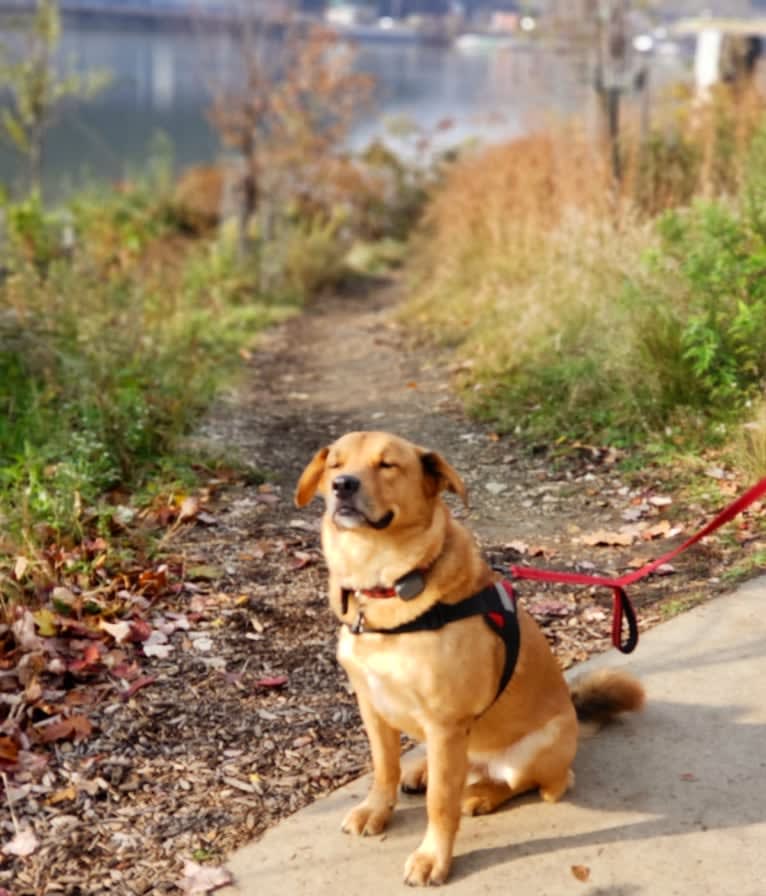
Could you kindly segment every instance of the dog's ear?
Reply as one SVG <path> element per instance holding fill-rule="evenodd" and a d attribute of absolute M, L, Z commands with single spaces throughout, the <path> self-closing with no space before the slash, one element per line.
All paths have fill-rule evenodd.
<path fill-rule="evenodd" d="M 297 485 L 294 497 L 295 504 L 299 507 L 302 507 L 309 503 L 316 493 L 321 478 L 325 469 L 325 464 L 329 451 L 329 447 L 324 447 L 316 453 L 301 475 Z"/>
<path fill-rule="evenodd" d="M 458 495 L 467 507 L 467 489 L 462 479 L 452 466 L 439 454 L 432 451 L 422 450 L 420 457 L 427 482 L 431 482 L 435 488 L 433 495 L 445 489 Z"/>

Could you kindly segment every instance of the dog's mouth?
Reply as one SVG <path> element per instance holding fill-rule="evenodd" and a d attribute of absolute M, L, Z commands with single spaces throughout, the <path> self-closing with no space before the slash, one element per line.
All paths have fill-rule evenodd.
<path fill-rule="evenodd" d="M 355 528 L 363 526 L 368 526 L 379 531 L 386 529 L 394 519 L 394 512 L 390 510 L 377 519 L 373 519 L 357 508 L 349 504 L 340 504 L 333 512 L 332 517 L 334 522 L 339 526 L 343 528 Z"/>

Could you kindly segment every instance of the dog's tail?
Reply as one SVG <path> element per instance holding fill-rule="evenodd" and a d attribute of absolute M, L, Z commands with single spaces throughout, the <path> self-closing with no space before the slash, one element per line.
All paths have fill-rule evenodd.
<path fill-rule="evenodd" d="M 644 688 L 636 678 L 622 671 L 607 669 L 589 673 L 575 680 L 570 687 L 570 693 L 580 725 L 581 733 L 585 736 L 593 733 L 620 713 L 641 710 L 645 702 Z"/>

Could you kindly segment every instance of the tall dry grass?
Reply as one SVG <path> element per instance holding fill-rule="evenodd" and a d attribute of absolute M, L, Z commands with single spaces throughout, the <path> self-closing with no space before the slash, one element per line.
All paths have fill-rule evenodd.
<path fill-rule="evenodd" d="M 635 439 L 674 425 L 687 429 L 704 424 L 706 391 L 695 376 L 682 339 L 696 308 L 679 259 L 667 251 L 655 220 L 667 209 L 686 207 L 702 198 L 734 204 L 746 178 L 752 136 L 764 125 L 763 104 L 757 100 L 716 96 L 709 107 L 675 117 L 671 127 L 641 144 L 627 137 L 622 148 L 626 175 L 619 185 L 614 182 L 607 156 L 574 127 L 562 128 L 480 151 L 455 164 L 427 209 L 412 268 L 413 295 L 404 316 L 456 350 L 469 364 L 463 380 L 470 405 L 503 425 L 539 429 L 546 434 L 563 429 L 602 438 Z"/>

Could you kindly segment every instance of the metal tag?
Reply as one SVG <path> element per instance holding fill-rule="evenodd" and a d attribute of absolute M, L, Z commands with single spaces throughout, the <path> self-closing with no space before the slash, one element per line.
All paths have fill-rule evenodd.
<path fill-rule="evenodd" d="M 398 597 L 405 601 L 412 600 L 421 594 L 425 588 L 425 577 L 420 571 L 414 570 L 396 581 L 394 587 Z"/>

